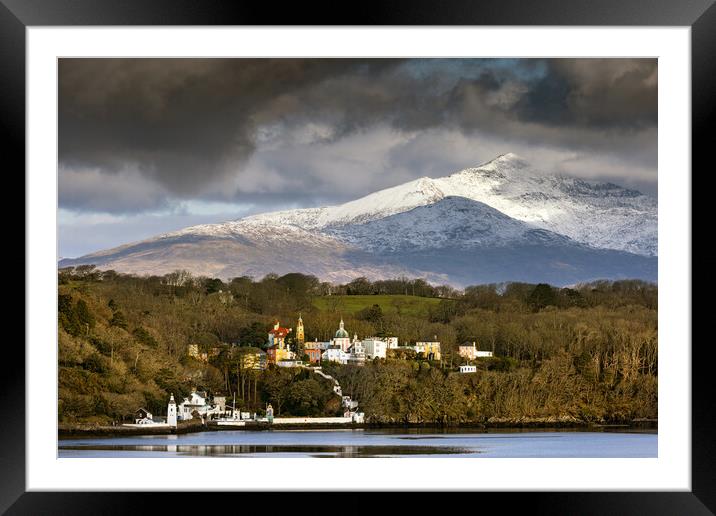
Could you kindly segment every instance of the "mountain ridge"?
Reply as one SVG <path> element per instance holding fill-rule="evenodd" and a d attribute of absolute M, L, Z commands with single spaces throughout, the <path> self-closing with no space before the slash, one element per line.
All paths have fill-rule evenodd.
<path fill-rule="evenodd" d="M 648 280 L 656 280 L 656 202 L 641 193 L 612 184 L 538 173 L 527 161 L 513 154 L 504 154 L 482 165 L 436 179 L 424 177 L 378 191 L 340 205 L 264 213 L 222 223 L 194 226 L 73 259 L 61 260 L 60 266 L 89 263 L 126 272 L 157 273 L 182 268 L 206 275 L 259 275 L 271 272 L 304 272 L 335 281 L 351 280 L 358 272 L 378 279 L 393 275 L 417 275 L 451 281 L 451 274 L 461 276 L 460 284 L 471 281 L 470 260 L 483 265 L 471 275 L 475 280 L 500 279 L 499 262 L 512 263 L 514 257 L 522 256 L 528 263 L 513 266 L 510 273 L 524 277 L 521 267 L 528 267 L 531 252 L 536 280 L 543 276 L 558 281 L 560 271 L 575 269 L 563 279 L 570 282 L 595 279 L 594 275 L 621 277 L 626 273 Z M 575 261 L 575 265 L 559 266 L 559 252 Z M 462 263 L 459 274 L 444 261 L 451 261 L 450 248 L 454 260 Z M 424 259 L 418 259 L 409 253 L 422 253 Z M 282 249 L 290 249 L 289 253 L 275 253 Z M 605 262 L 598 266 L 595 256 Z"/>

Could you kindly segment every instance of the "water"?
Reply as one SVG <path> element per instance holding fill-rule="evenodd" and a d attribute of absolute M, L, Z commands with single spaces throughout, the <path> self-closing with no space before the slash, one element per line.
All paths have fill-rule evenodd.
<path fill-rule="evenodd" d="M 380 430 L 318 430 L 238 431 L 203 432 L 195 434 L 59 440 L 58 452 L 59 458 L 158 457 L 315 457 L 319 458 L 352 457 L 435 457 L 562 458 L 566 457 L 599 458 L 657 457 L 657 432 L 613 431 L 596 432 L 578 431 L 507 431 L 473 432 L 464 429 L 454 430 L 427 429 L 413 430 L 396 429 Z"/>

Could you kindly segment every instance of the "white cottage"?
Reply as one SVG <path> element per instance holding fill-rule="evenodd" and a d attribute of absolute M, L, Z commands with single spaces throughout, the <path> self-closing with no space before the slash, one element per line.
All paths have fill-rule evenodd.
<path fill-rule="evenodd" d="M 185 420 L 191 420 L 194 412 L 198 413 L 200 416 L 205 417 L 215 414 L 219 414 L 225 411 L 225 397 L 218 396 L 215 404 L 210 404 L 206 392 L 193 390 L 189 398 L 185 398 L 178 406 L 178 419 Z"/>
<path fill-rule="evenodd" d="M 365 355 L 367 359 L 381 358 L 385 359 L 387 354 L 388 344 L 386 341 L 375 337 L 370 337 L 363 340 L 363 346 L 365 351 Z"/>
<path fill-rule="evenodd" d="M 333 362 L 337 362 L 341 364 L 347 364 L 350 357 L 350 354 L 345 351 L 340 347 L 335 345 L 330 347 L 322 353 L 322 360 L 327 361 Z"/>

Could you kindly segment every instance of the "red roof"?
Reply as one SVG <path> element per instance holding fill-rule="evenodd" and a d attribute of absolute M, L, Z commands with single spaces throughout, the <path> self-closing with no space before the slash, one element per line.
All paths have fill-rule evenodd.
<path fill-rule="evenodd" d="M 290 331 L 289 329 L 280 327 L 277 329 L 272 329 L 268 332 L 279 338 L 286 337 Z"/>

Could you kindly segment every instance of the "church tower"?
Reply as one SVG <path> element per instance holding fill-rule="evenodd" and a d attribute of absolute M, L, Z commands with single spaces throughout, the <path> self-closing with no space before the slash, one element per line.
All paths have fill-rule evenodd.
<path fill-rule="evenodd" d="M 167 423 L 172 427 L 177 427 L 177 414 L 175 401 L 172 393 L 168 404 L 167 415 Z"/>
<path fill-rule="evenodd" d="M 296 339 L 299 346 L 303 346 L 304 342 L 305 342 L 304 327 L 301 315 L 299 313 L 299 315 L 296 332 Z"/>

